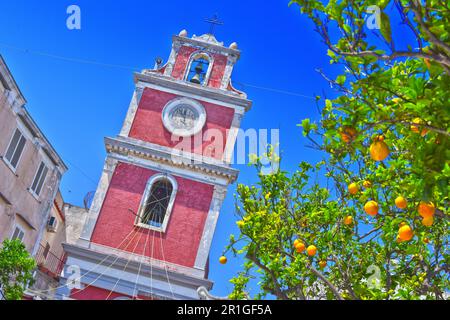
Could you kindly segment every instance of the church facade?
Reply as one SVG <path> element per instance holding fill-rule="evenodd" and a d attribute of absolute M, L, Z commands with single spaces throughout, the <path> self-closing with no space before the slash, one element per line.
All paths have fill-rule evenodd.
<path fill-rule="evenodd" d="M 227 47 L 210 34 L 189 37 L 185 30 L 173 37 L 171 53 L 166 64 L 157 61 L 155 68 L 134 74 L 135 88 L 122 129 L 116 137 L 105 137 L 107 155 L 101 177 L 80 237 L 76 243 L 63 245 L 67 258 L 58 292 L 59 298 L 84 299 L 199 299 L 197 291 L 200 287 L 211 289 L 213 284 L 208 278 L 208 258 L 215 228 L 228 185 L 236 180 L 239 171 L 231 167 L 231 159 L 242 117 L 251 105 L 245 94 L 233 88 L 231 81 L 232 71 L 240 55 L 236 42 Z"/>

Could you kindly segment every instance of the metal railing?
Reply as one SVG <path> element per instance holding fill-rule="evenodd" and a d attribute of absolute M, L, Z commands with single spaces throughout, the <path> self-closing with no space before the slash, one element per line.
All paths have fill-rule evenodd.
<path fill-rule="evenodd" d="M 58 257 L 44 246 L 41 243 L 35 257 L 36 264 L 41 271 L 54 278 L 58 278 L 59 277 L 64 266 L 64 257 Z"/>

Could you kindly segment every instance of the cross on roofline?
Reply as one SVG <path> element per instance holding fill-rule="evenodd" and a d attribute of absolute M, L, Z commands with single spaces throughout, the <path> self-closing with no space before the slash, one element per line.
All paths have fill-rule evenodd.
<path fill-rule="evenodd" d="M 205 22 L 210 24 L 210 28 L 208 34 L 213 35 L 215 27 L 219 25 L 223 25 L 224 23 L 218 19 L 218 15 L 216 14 L 214 14 L 213 17 L 205 19 Z"/>

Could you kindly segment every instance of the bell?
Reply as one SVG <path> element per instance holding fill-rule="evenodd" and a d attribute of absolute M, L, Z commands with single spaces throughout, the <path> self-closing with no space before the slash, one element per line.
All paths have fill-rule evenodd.
<path fill-rule="evenodd" d="M 196 73 L 191 79 L 190 82 L 194 83 L 199 84 L 201 83 L 200 78 L 200 74 Z"/>

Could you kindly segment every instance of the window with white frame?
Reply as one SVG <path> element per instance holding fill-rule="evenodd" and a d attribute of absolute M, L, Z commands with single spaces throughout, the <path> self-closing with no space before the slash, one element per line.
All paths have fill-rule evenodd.
<path fill-rule="evenodd" d="M 165 231 L 172 209 L 177 189 L 177 181 L 172 177 L 165 174 L 158 174 L 151 177 L 147 183 L 146 189 L 143 196 L 140 207 L 138 217 L 138 224 L 141 226 Z"/>
<path fill-rule="evenodd" d="M 46 177 L 48 172 L 48 168 L 42 161 L 39 166 L 32 184 L 30 189 L 35 195 L 39 196 Z"/>
<path fill-rule="evenodd" d="M 6 153 L 4 157 L 4 158 L 13 169 L 16 169 L 17 165 L 22 154 L 23 150 L 25 146 L 26 140 L 25 138 L 19 129 L 16 129 L 7 149 Z"/>
<path fill-rule="evenodd" d="M 11 240 L 13 240 L 17 239 L 21 241 L 23 241 L 25 233 L 23 229 L 17 226 L 16 227 L 11 237 Z"/>

